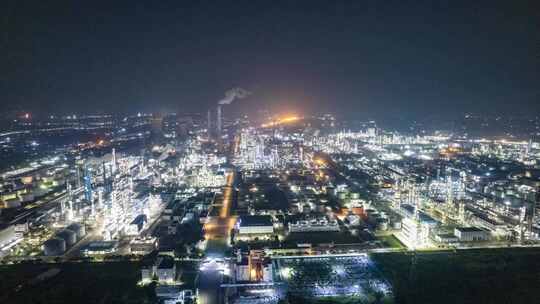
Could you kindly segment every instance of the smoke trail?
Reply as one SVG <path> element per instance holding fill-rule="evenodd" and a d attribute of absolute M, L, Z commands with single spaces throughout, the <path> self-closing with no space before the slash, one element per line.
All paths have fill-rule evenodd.
<path fill-rule="evenodd" d="M 250 93 L 250 92 L 241 88 L 237 87 L 230 90 L 225 93 L 225 97 L 217 103 L 221 105 L 230 104 L 236 99 L 239 99 L 247 97 Z"/>

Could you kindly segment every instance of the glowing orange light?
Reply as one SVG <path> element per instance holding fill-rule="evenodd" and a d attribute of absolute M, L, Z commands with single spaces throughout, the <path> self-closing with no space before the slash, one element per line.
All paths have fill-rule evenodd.
<path fill-rule="evenodd" d="M 264 128 L 276 126 L 282 124 L 293 122 L 300 120 L 301 118 L 295 115 L 289 115 L 291 116 L 286 116 L 282 118 L 280 118 L 274 121 L 260 125 Z"/>
<path fill-rule="evenodd" d="M 320 166 L 325 165 L 326 163 L 323 159 L 317 158 L 315 159 L 314 160 L 315 164 L 319 165 Z"/>
<path fill-rule="evenodd" d="M 299 120 L 299 117 L 295 116 L 289 116 L 281 119 L 281 123 L 291 122 Z"/>

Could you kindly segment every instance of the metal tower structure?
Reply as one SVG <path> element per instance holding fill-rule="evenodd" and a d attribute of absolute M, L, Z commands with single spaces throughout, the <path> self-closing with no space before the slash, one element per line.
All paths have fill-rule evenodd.
<path fill-rule="evenodd" d="M 90 171 L 88 167 L 86 166 L 85 165 L 84 172 L 84 178 L 83 176 L 84 182 L 84 193 L 85 199 L 89 202 L 93 201 L 92 200 L 92 179 Z"/>

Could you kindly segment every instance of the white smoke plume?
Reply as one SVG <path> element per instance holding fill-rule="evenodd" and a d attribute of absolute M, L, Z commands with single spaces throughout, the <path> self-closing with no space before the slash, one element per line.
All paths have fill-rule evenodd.
<path fill-rule="evenodd" d="M 248 91 L 238 87 L 230 90 L 225 93 L 225 97 L 217 103 L 221 105 L 230 104 L 236 99 L 239 99 L 244 98 L 252 94 Z"/>

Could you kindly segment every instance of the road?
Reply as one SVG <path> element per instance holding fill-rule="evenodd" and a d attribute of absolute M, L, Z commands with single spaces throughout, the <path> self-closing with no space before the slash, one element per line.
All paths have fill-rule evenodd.
<path fill-rule="evenodd" d="M 205 234 L 205 238 L 207 241 L 206 250 L 206 255 L 210 257 L 223 258 L 229 243 L 231 230 L 234 226 L 236 222 L 236 217 L 231 215 L 231 210 L 233 205 L 234 195 L 234 187 L 235 173 L 233 172 L 227 175 L 226 186 L 224 186 L 220 204 L 216 204 L 212 207 L 218 209 L 217 216 L 210 217 L 204 228 Z"/>
<path fill-rule="evenodd" d="M 221 260 L 225 257 L 225 253 L 228 247 L 230 236 L 230 232 L 236 221 L 236 217 L 231 215 L 231 210 L 234 203 L 235 196 L 234 189 L 235 173 L 231 172 L 227 177 L 226 184 L 223 189 L 221 203 L 213 206 L 213 208 L 218 208 L 217 216 L 210 217 L 204 227 L 206 243 L 205 253 L 208 258 L 217 259 Z M 197 283 L 199 291 L 199 303 L 208 304 L 222 303 L 222 295 L 220 286 L 224 278 L 223 273 L 212 263 L 208 263 L 211 265 L 199 272 Z"/>
<path fill-rule="evenodd" d="M 222 207 L 220 213 L 219 218 L 228 218 L 230 215 L 231 209 L 232 207 L 233 191 L 235 174 L 234 171 L 227 175 L 226 185 L 224 188 L 223 194 L 223 198 Z"/>
<path fill-rule="evenodd" d="M 221 299 L 222 294 L 220 288 L 220 286 L 223 281 L 223 275 L 218 269 L 214 268 L 210 268 L 200 272 L 197 281 L 198 288 L 199 290 L 198 303 L 205 304 L 217 304 L 222 302 Z"/>

